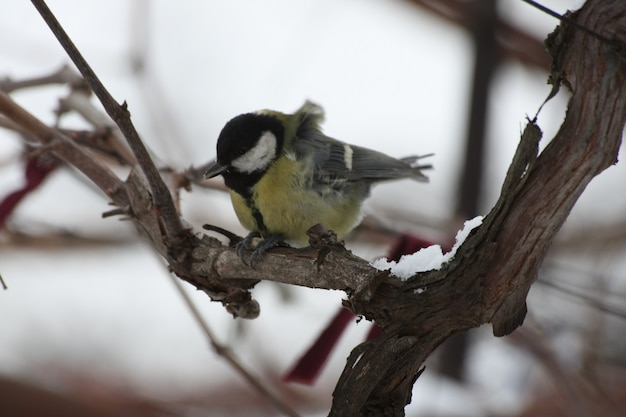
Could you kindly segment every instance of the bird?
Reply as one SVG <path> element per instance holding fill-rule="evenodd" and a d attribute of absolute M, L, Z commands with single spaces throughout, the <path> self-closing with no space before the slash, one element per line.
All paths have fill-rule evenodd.
<path fill-rule="evenodd" d="M 421 159 L 431 155 L 413 156 L 397 159 L 377 151 L 343 142 L 325 135 L 320 127 L 324 119 L 323 107 L 307 100 L 294 114 L 288 114 L 272 110 L 262 110 L 238 115 L 227 122 L 219 134 L 216 147 L 216 158 L 203 175 L 207 179 L 221 175 L 229 192 L 234 210 L 241 225 L 250 232 L 237 246 L 237 253 L 243 259 L 246 250 L 250 250 L 254 238 L 262 238 L 252 252 L 250 263 L 271 248 L 282 245 L 306 246 L 308 242 L 307 230 L 318 224 L 342 237 L 358 225 L 362 218 L 361 207 L 373 184 L 384 181 L 408 178 L 421 182 L 429 182 L 423 171 L 433 166 L 420 164 Z"/>

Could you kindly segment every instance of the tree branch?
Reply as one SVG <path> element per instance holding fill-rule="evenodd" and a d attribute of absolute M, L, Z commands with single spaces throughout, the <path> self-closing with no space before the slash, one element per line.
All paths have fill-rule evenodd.
<path fill-rule="evenodd" d="M 123 184 L 115 174 L 96 160 L 93 156 L 86 152 L 70 139 L 58 131 L 46 125 L 26 110 L 13 101 L 10 96 L 0 90 L 0 112 L 22 130 L 38 140 L 45 146 L 46 150 L 50 151 L 70 165 L 74 166 L 82 172 L 113 200 L 117 206 L 123 206 L 128 204 L 126 197 L 123 193 Z"/>
<path fill-rule="evenodd" d="M 133 152 L 146 178 L 154 204 L 161 214 L 162 225 L 166 238 L 172 239 L 177 237 L 182 232 L 183 228 L 170 193 L 148 153 L 130 119 L 130 115 L 126 103 L 119 105 L 104 86 L 95 73 L 71 40 L 43 0 L 32 0 L 33 4 L 56 37 L 105 108 L 107 113 L 119 127 Z"/>
<path fill-rule="evenodd" d="M 554 61 L 552 80 L 562 80 L 572 91 L 566 118 L 558 133 L 541 154 L 536 156 L 540 130 L 532 121 L 526 128 L 504 184 L 500 198 L 481 226 L 472 232 L 453 260 L 439 270 L 420 273 L 405 282 L 372 268 L 369 263 L 354 256 L 323 233 L 315 233 L 312 238 L 313 247 L 304 250 L 284 249 L 270 251 L 251 268 L 243 264 L 232 248 L 221 245 L 218 240 L 205 236 L 200 238 L 189 231 L 170 225 L 164 236 L 177 238 L 164 243 L 162 226 L 174 215 L 149 198 L 156 179 L 145 179 L 134 170 L 126 183 L 122 183 L 81 149 L 19 108 L 5 94 L 0 94 L 0 111 L 49 147 L 50 151 L 84 172 L 121 207 L 128 203 L 129 214 L 176 274 L 221 302 L 235 315 L 251 318 L 259 314 L 259 308 L 248 292 L 259 280 L 271 280 L 318 288 L 341 289 L 349 295 L 345 304 L 357 314 L 375 321 L 383 329 L 380 338 L 355 347 L 335 389 L 331 416 L 400 416 L 411 397 L 411 389 L 428 355 L 451 334 L 492 322 L 495 335 L 506 335 L 522 323 L 526 311 L 525 298 L 551 243 L 577 199 L 591 179 L 615 162 L 626 118 L 626 62 L 616 45 L 626 42 L 626 4 L 621 0 L 590 0 L 573 18 L 580 24 L 615 42 L 610 46 L 565 24 L 551 36 L 551 52 Z M 117 106 L 112 115 L 126 136 L 129 129 L 126 108 Z M 128 141 L 140 164 L 145 165 L 145 158 L 132 143 L 138 136 Z"/>
<path fill-rule="evenodd" d="M 500 54 L 499 58 L 517 60 L 525 65 L 548 71 L 550 62 L 549 58 L 541 41 L 519 29 L 515 26 L 499 18 L 496 29 L 497 35 L 496 41 L 498 45 L 497 48 Z M 467 17 L 472 14 L 467 10 L 473 5 L 463 0 L 407 0 L 411 3 L 426 10 L 443 19 L 471 32 L 472 21 Z"/>

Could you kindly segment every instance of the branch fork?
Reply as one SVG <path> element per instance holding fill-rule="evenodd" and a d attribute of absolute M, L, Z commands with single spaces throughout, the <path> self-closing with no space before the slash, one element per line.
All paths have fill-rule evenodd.
<path fill-rule="evenodd" d="M 616 162 L 626 118 L 626 61 L 621 53 L 626 42 L 626 4 L 621 0 L 589 0 L 571 19 L 622 46 L 617 49 L 586 33 L 568 28 L 551 37 L 550 51 L 555 60 L 552 80 L 562 80 L 572 91 L 566 117 L 559 131 L 538 157 L 537 150 L 541 132 L 534 122 L 529 121 L 503 185 L 500 198 L 481 226 L 473 231 L 452 260 L 440 270 L 421 273 L 405 282 L 370 266 L 368 262 L 353 255 L 329 235 L 319 234 L 313 248 L 303 250 L 280 248 L 268 251 L 251 269 L 243 263 L 232 247 L 224 246 L 215 238 L 200 236 L 185 228 L 167 187 L 133 127 L 126 104 L 116 103 L 89 67 L 42 0 L 32 0 L 109 114 L 124 135 L 137 161 L 126 181 L 121 181 L 108 169 L 59 131 L 46 126 L 12 101 L 7 94 L 0 92 L 0 113 L 46 145 L 53 154 L 81 171 L 108 195 L 116 207 L 128 208 L 133 221 L 175 274 L 224 304 L 234 316 L 253 318 L 259 315 L 259 305 L 248 292 L 260 279 L 316 288 L 343 290 L 349 295 L 345 304 L 357 314 L 377 322 L 382 328 L 381 336 L 354 349 L 336 387 L 330 416 L 401 416 L 405 405 L 410 401 L 412 387 L 430 353 L 450 335 L 491 322 L 496 335 L 506 335 L 522 324 L 526 311 L 526 295 L 555 236 L 578 198 L 592 178 Z M 425 286 L 427 291 L 414 291 Z"/>

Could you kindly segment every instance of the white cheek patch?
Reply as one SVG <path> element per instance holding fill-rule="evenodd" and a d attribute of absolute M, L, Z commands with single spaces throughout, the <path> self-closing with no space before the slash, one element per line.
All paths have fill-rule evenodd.
<path fill-rule="evenodd" d="M 350 171 L 352 170 L 353 160 L 353 149 L 348 144 L 344 144 L 344 163 L 347 169 Z"/>
<path fill-rule="evenodd" d="M 244 173 L 250 173 L 265 169 L 275 157 L 277 141 L 276 137 L 271 131 L 265 131 L 263 133 L 254 147 L 241 156 L 232 161 L 231 165 L 238 171 Z"/>

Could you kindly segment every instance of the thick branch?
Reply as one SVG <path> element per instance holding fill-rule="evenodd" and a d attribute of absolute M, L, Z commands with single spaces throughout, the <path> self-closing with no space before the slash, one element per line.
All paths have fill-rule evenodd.
<path fill-rule="evenodd" d="M 533 162 L 539 130 L 529 125 L 511 168 L 500 199 L 481 227 L 471 235 L 446 270 L 417 277 L 406 287 L 394 289 L 382 283 L 371 301 L 361 304 L 354 296 L 350 301 L 357 312 L 372 317 L 384 326 L 383 337 L 359 348 L 360 354 L 351 357 L 335 391 L 332 415 L 402 415 L 403 403 L 410 400 L 410 390 L 421 365 L 433 349 L 451 334 L 491 321 L 496 334 L 503 335 L 513 330 L 524 320 L 526 296 L 551 243 L 577 199 L 591 179 L 615 162 L 626 118 L 626 68 L 624 56 L 616 52 L 615 45 L 607 45 L 583 32 L 561 28 L 553 53 L 563 65 L 556 68 L 560 76 L 566 75 L 573 92 L 566 119 L 557 135 L 537 159 Z M 589 1 L 578 17 L 579 23 L 623 45 L 626 40 L 626 4 L 620 0 L 604 1 Z M 410 290 L 423 284 L 424 278 L 433 281 L 422 294 L 416 295 Z M 393 352 L 393 359 L 382 363 L 383 352 Z"/>
<path fill-rule="evenodd" d="M 321 245 L 316 237 L 317 248 L 304 251 L 283 249 L 270 252 L 251 269 L 243 264 L 233 250 L 208 237 L 200 239 L 185 229 L 164 244 L 160 228 L 165 219 L 173 216 L 150 198 L 149 191 L 154 184 L 134 171 L 120 193 L 118 180 L 69 140 L 60 140 L 57 132 L 44 126 L 0 93 L 0 111 L 50 147 L 51 151 L 84 172 L 121 206 L 126 202 L 131 208 L 129 213 L 180 278 L 192 283 L 226 305 L 233 314 L 245 317 L 255 317 L 259 309 L 247 290 L 261 279 L 293 283 L 318 288 L 343 289 L 349 297 L 346 303 L 355 313 L 376 321 L 383 329 L 382 337 L 357 347 L 350 357 L 334 393 L 332 416 L 402 415 L 405 404 L 409 402 L 411 389 L 427 356 L 449 335 L 492 321 L 495 334 L 506 334 L 522 323 L 525 311 L 525 298 L 550 245 L 578 197 L 593 177 L 615 162 L 626 117 L 626 69 L 623 55 L 586 33 L 565 28 L 553 40 L 552 53 L 557 65 L 553 79 L 563 79 L 573 89 L 566 119 L 557 135 L 535 161 L 536 147 L 540 132 L 534 124 L 529 124 L 508 174 L 498 203 L 457 253 L 456 258 L 441 270 L 424 273 L 404 282 L 373 269 L 365 261 L 355 257 L 331 241 Z M 626 40 L 626 4 L 621 0 L 591 0 L 575 18 L 581 24 L 623 45 Z M 120 127 L 124 132 L 127 127 L 123 122 Z"/>

